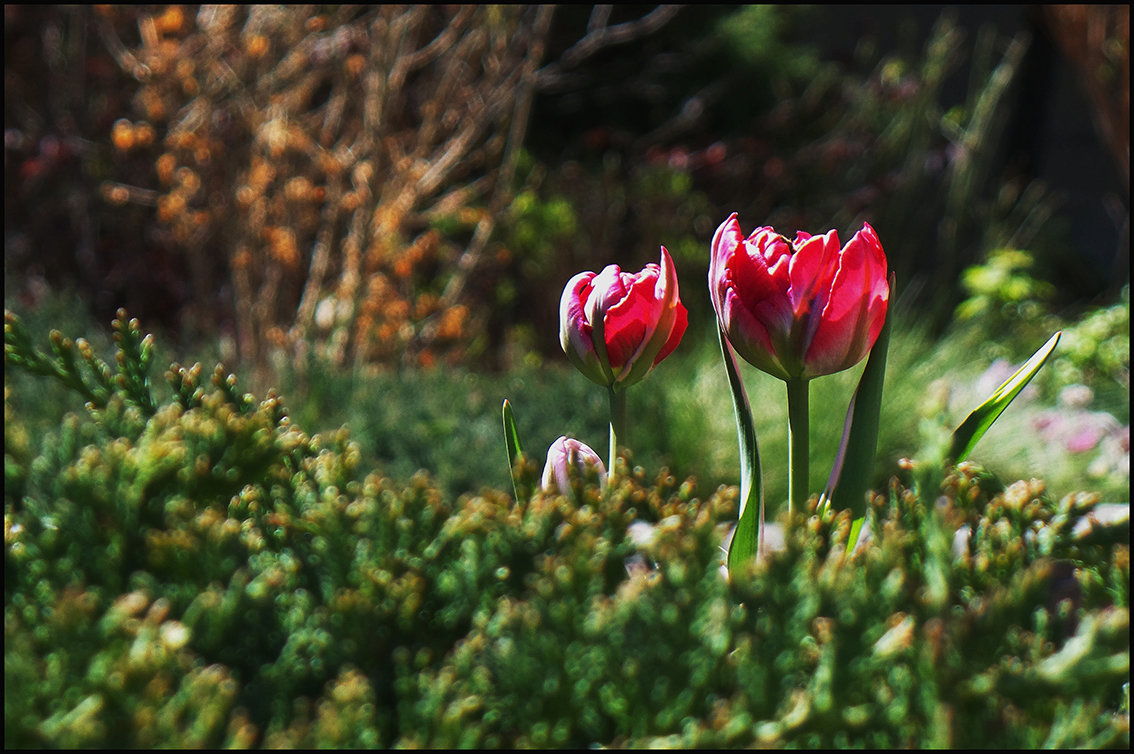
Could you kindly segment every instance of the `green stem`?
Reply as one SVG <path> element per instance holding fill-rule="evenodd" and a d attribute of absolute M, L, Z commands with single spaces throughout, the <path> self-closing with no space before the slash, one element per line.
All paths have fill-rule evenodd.
<path fill-rule="evenodd" d="M 802 510 L 808 498 L 809 466 L 809 380 L 801 378 L 794 378 L 787 380 L 789 455 L 789 513 L 795 510 Z"/>
<path fill-rule="evenodd" d="M 627 419 L 626 391 L 616 391 L 612 386 L 609 390 L 610 408 L 610 426 L 608 466 L 607 470 L 608 476 L 608 484 L 614 480 L 618 447 L 620 443 L 625 444 L 627 437 L 626 427 Z"/>

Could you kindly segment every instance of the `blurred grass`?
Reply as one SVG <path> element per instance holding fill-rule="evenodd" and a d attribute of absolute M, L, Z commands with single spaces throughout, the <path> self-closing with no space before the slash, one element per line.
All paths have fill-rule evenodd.
<path fill-rule="evenodd" d="M 450 494 L 473 493 L 484 487 L 509 488 L 499 409 L 504 399 L 511 401 L 525 451 L 541 460 L 555 438 L 564 433 L 584 441 L 605 456 L 607 440 L 607 405 L 605 392 L 572 369 L 565 360 L 525 363 L 500 374 L 477 373 L 468 369 L 339 373 L 309 367 L 305 381 L 292 373 L 281 381 L 282 391 L 300 425 L 316 432 L 348 425 L 355 440 L 390 475 L 404 478 L 423 468 Z M 679 479 L 694 477 L 696 493 L 705 496 L 719 485 L 738 483 L 737 433 L 720 355 L 711 326 L 688 331 L 680 348 L 628 393 L 632 461 L 652 474 L 665 466 Z M 1011 342 L 998 341 L 977 325 L 957 326 L 941 339 L 931 340 L 922 328 L 899 322 L 891 347 L 874 484 L 881 486 L 898 471 L 899 458 L 914 456 L 920 447 L 923 423 L 956 426 L 999 382 L 990 382 L 1010 356 L 1014 368 L 1043 343 L 1005 331 Z M 1056 411 L 1060 387 L 1085 375 L 1073 369 L 1060 380 L 1051 375 L 1017 399 L 977 447 L 971 458 L 1006 480 L 1044 478 L 1055 495 L 1095 490 L 1109 499 L 1129 499 L 1129 474 L 1089 475 L 1086 470 L 1094 456 L 1053 450 L 1038 434 L 1034 425 L 1042 412 Z M 776 510 L 786 498 L 786 404 L 783 383 L 742 363 L 742 373 L 754 413 L 769 507 Z M 812 492 L 822 489 L 838 444 L 847 406 L 863 367 L 858 367 L 812 382 Z M 1123 406 L 1110 406 L 1117 422 L 1128 423 L 1129 401 Z"/>
<path fill-rule="evenodd" d="M 1058 327 L 1067 328 L 1053 361 L 995 424 L 970 457 L 1007 481 L 1041 477 L 1056 496 L 1078 491 L 1098 492 L 1107 500 L 1129 500 L 1129 303 L 1094 312 L 1069 328 L 1050 316 L 989 331 L 976 322 L 958 324 L 936 341 L 898 316 L 890 350 L 874 484 L 882 487 L 898 470 L 898 459 L 917 455 L 925 425 L 954 427 Z M 448 496 L 510 487 L 501 423 L 502 400 L 511 401 L 524 450 L 542 463 L 549 445 L 562 433 L 584 441 L 605 457 L 608 433 L 606 392 L 577 373 L 565 360 L 530 355 L 505 372 L 485 373 L 464 368 L 419 370 L 336 370 L 312 361 L 299 371 L 285 364 L 275 383 L 296 423 L 310 433 L 347 427 L 366 458 L 391 477 L 406 479 L 423 468 Z M 736 430 L 723 366 L 712 323 L 693 324 L 678 349 L 629 393 L 631 460 L 652 475 L 665 466 L 679 479 L 695 478 L 695 494 L 705 496 L 722 484 L 739 483 Z M 783 383 L 742 363 L 741 367 L 755 419 L 769 509 L 777 510 L 786 498 L 786 405 Z M 824 486 L 841 432 L 846 409 L 863 367 L 859 366 L 811 383 L 812 453 L 810 488 L 815 494 Z M 69 337 L 86 337 L 104 358 L 112 354 L 108 323 L 87 322 L 71 294 L 50 295 L 32 309 L 11 302 L 40 344 L 52 327 Z M 63 413 L 83 410 L 61 386 L 39 379 L 33 390 L 11 389 L 8 405 L 32 436 L 56 426 Z M 1112 431 L 1093 448 L 1071 451 L 1052 440 L 1053 424 L 1101 418 Z M 165 390 L 162 372 L 171 360 L 202 362 L 208 372 L 217 361 L 219 349 L 208 344 L 176 354 L 159 331 L 153 381 Z M 1059 403 L 1068 385 L 1090 387 L 1090 406 L 1070 406 Z M 32 378 L 5 370 L 6 385 Z M 1125 471 L 1122 462 L 1122 426 L 1125 430 Z"/>

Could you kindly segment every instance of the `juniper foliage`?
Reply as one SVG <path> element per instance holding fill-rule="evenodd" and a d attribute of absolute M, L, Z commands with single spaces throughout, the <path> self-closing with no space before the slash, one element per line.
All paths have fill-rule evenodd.
<path fill-rule="evenodd" d="M 50 355 L 38 350 L 16 316 L 5 312 L 5 365 L 60 380 L 86 404 L 43 437 L 31 438 L 5 389 L 5 746 L 18 747 L 269 746 L 273 747 L 894 746 L 1016 747 L 1129 745 L 1129 525 L 1087 525 L 1097 499 L 1080 493 L 1056 500 L 1036 481 L 1005 485 L 971 464 L 899 480 L 870 500 L 872 538 L 847 553 L 850 516 L 801 511 L 784 525 L 785 546 L 728 583 L 720 574 L 722 537 L 737 513 L 737 490 L 726 486 L 699 500 L 691 483 L 626 467 L 604 497 L 593 483 L 575 499 L 535 492 L 518 500 L 494 490 L 447 500 L 424 473 L 399 482 L 362 465 L 346 431 L 310 436 L 292 424 L 278 395 L 256 400 L 220 367 L 205 381 L 200 367 L 170 366 L 164 394 L 149 378 L 152 343 L 122 311 L 116 321 L 117 372 L 81 343 L 52 334 Z M 519 461 L 525 488 L 536 490 L 537 469 Z"/>

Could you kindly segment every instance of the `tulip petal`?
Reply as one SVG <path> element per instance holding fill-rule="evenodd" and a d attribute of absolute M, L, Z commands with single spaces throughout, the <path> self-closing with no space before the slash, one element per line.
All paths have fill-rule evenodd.
<path fill-rule="evenodd" d="M 616 286 L 621 290 L 621 278 L 618 266 L 609 265 L 595 277 L 585 305 L 586 316 L 591 325 L 591 341 L 602 377 L 598 384 L 608 385 L 613 382 L 614 376 L 606 345 L 606 325 L 605 312 L 610 300 L 616 300 L 609 291 Z"/>
<path fill-rule="evenodd" d="M 730 289 L 726 293 L 723 311 L 720 315 L 721 323 L 730 342 L 740 355 L 756 367 L 782 379 L 787 379 L 788 375 L 787 367 L 779 357 L 777 347 L 773 342 L 768 327 L 743 304 L 735 290 Z"/>
<path fill-rule="evenodd" d="M 797 319 L 806 319 L 810 314 L 818 315 L 829 292 L 838 267 L 840 255 L 838 235 L 834 229 L 820 236 L 809 236 L 801 232 L 797 233 L 797 239 L 802 239 L 790 260 L 791 296 L 791 307 Z"/>
<path fill-rule="evenodd" d="M 562 295 L 560 305 L 560 338 L 562 347 L 572 364 L 591 380 L 603 385 L 608 384 L 606 375 L 603 368 L 605 354 L 600 355 L 596 349 L 595 339 L 586 304 L 592 296 L 592 284 L 595 277 L 594 272 L 584 272 L 576 275 L 568 283 Z"/>
<path fill-rule="evenodd" d="M 625 287 L 625 295 L 607 311 L 604 318 L 606 347 L 612 368 L 616 372 L 638 357 L 653 335 L 663 311 L 663 302 L 656 298 L 653 278 L 657 276 L 657 266 L 652 264 L 636 276 Z"/>
<path fill-rule="evenodd" d="M 776 329 L 791 327 L 792 314 L 787 296 L 789 285 L 786 262 L 790 257 L 790 245 L 770 228 L 759 228 L 745 240 L 734 212 L 718 229 L 714 236 L 710 268 L 710 292 L 722 328 L 732 344 L 745 359 L 762 369 L 783 377 L 786 368 L 778 357 L 772 334 Z"/>
<path fill-rule="evenodd" d="M 624 365 L 624 371 L 616 378 L 616 387 L 633 384 L 645 377 L 662 358 L 661 354 L 668 344 L 670 352 L 675 348 L 684 331 L 687 320 L 683 320 L 680 332 L 676 332 L 679 307 L 683 316 L 686 312 L 679 300 L 676 272 L 669 253 L 663 245 L 660 265 L 650 264 L 636 276 L 627 299 L 626 312 L 618 312 L 619 316 L 629 316 L 631 305 L 636 306 L 634 322 L 635 326 L 634 336 L 637 346 Z"/>
<path fill-rule="evenodd" d="M 747 309 L 774 327 L 778 325 L 789 327 L 792 320 L 792 310 L 790 306 L 790 280 L 782 269 L 785 256 L 769 249 L 779 247 L 781 242 L 776 239 L 761 239 L 761 246 L 756 248 L 750 243 L 744 243 L 730 261 L 729 270 L 733 272 L 734 287 Z M 769 257 L 777 269 L 769 267 Z"/>
<path fill-rule="evenodd" d="M 710 296 L 715 309 L 718 313 L 722 311 L 725 282 L 724 268 L 727 258 L 734 254 L 736 249 L 744 240 L 737 219 L 737 215 L 734 211 L 715 231 L 711 244 L 710 262 L 708 278 Z"/>
<path fill-rule="evenodd" d="M 884 322 L 889 293 L 885 260 L 873 229 L 868 226 L 855 235 L 837 257 L 838 266 L 829 285 L 825 306 L 811 318 L 815 328 L 807 345 L 805 361 L 808 374 L 819 375 L 840 371 L 861 361 L 873 345 Z"/>
<path fill-rule="evenodd" d="M 557 492 L 561 494 L 572 494 L 571 475 L 584 476 L 589 468 L 593 468 L 599 478 L 600 485 L 605 487 L 607 474 L 601 459 L 586 443 L 561 435 L 549 448 L 546 462 L 541 479 L 541 487 L 548 492 Z"/>
<path fill-rule="evenodd" d="M 764 305 L 767 317 L 777 315 L 789 324 L 792 313 L 787 302 L 791 288 L 790 266 L 792 258 L 792 246 L 769 226 L 756 229 L 742 244 L 734 256 L 734 266 L 738 273 L 736 281 L 749 305 Z"/>
<path fill-rule="evenodd" d="M 655 366 L 668 356 L 679 344 L 688 324 L 688 316 L 686 307 L 680 301 L 676 302 L 675 320 L 672 328 L 669 337 L 656 357 L 653 362 Z"/>

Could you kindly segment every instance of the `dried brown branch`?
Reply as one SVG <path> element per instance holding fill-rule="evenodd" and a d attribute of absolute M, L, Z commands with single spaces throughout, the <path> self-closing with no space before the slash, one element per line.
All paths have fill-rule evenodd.
<path fill-rule="evenodd" d="M 107 191 L 131 201 L 146 197 L 189 259 L 198 299 L 205 301 L 222 287 L 230 289 L 238 353 L 260 371 L 273 350 L 314 351 L 339 363 L 408 358 L 427 362 L 435 350 L 456 347 L 471 335 L 466 326 L 468 280 L 482 265 L 498 220 L 510 202 L 533 96 L 544 79 L 604 49 L 649 34 L 671 19 L 678 7 L 662 6 L 633 21 L 610 26 L 611 8 L 595 7 L 585 36 L 557 63 L 541 69 L 554 6 L 381 6 L 202 6 L 192 18 L 181 5 L 140 12 L 141 42 L 128 49 L 111 21 L 99 27 L 118 64 L 143 80 L 137 100 L 141 118 L 162 130 L 154 188 L 107 184 Z M 440 221 L 453 228 L 454 217 L 465 235 L 442 237 L 433 227 Z"/>
<path fill-rule="evenodd" d="M 534 25 L 532 51 L 527 60 L 521 77 L 520 92 L 516 99 L 507 148 L 489 212 L 485 213 L 477 224 L 472 241 L 458 260 L 457 271 L 446 286 L 441 298 L 441 307 L 452 306 L 458 300 L 469 277 L 480 261 L 497 218 L 511 198 L 510 193 L 520 149 L 523 143 L 535 87 L 536 69 L 542 57 L 547 33 L 550 27 L 552 7 L 542 5 Z M 423 340 L 427 343 L 436 335 L 436 323 L 429 323 L 433 326 L 425 328 Z"/>

